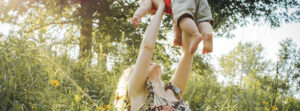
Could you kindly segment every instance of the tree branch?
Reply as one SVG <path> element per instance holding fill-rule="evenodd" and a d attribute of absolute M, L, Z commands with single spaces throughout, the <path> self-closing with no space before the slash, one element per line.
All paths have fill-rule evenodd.
<path fill-rule="evenodd" d="M 25 31 L 25 33 L 30 33 L 36 30 L 38 30 L 44 27 L 51 25 L 65 24 L 73 23 L 75 21 L 70 21 L 72 20 L 68 21 L 56 22 L 54 22 L 42 25 L 38 27 L 28 31 Z"/>

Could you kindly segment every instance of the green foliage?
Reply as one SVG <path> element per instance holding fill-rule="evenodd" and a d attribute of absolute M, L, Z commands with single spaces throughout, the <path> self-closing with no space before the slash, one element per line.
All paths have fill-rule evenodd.
<path fill-rule="evenodd" d="M 243 79 L 243 77 L 249 75 L 256 76 L 256 75 L 264 73 L 266 71 L 270 61 L 264 60 L 263 51 L 263 47 L 260 45 L 255 45 L 251 43 L 239 43 L 237 47 L 232 50 L 228 55 L 223 55 L 220 59 L 220 65 L 222 74 L 232 77 L 240 76 L 240 79 Z"/>
<path fill-rule="evenodd" d="M 117 98 L 114 93 L 118 80 L 124 69 L 128 67 L 132 63 L 128 62 L 120 62 L 125 58 L 129 58 L 126 52 L 126 47 L 120 47 L 119 53 L 112 65 L 110 70 L 102 70 L 96 63 L 89 66 L 81 66 L 79 61 L 73 58 L 63 50 L 61 54 L 56 50 L 51 50 L 51 45 L 47 46 L 31 39 L 23 39 L 13 34 L 1 39 L 0 46 L 0 100 L 1 110 L 94 110 L 108 108 L 105 110 L 113 110 L 113 101 Z M 191 76 L 183 99 L 186 101 L 192 110 L 207 110 L 212 111 L 235 110 L 260 110 L 283 110 L 298 111 L 300 100 L 293 97 L 293 93 L 285 93 L 283 88 L 290 90 L 293 85 L 287 87 L 287 82 L 283 79 L 276 78 L 276 75 L 283 76 L 284 72 L 275 73 L 275 77 L 272 71 L 268 72 L 264 71 L 258 71 L 262 73 L 254 77 L 248 76 L 243 79 L 243 82 L 248 84 L 245 87 L 237 85 L 221 83 L 217 81 L 218 75 L 210 63 L 210 58 L 205 56 L 195 55 Z M 156 55 L 153 60 L 158 62 L 164 66 L 164 73 L 166 73 L 163 78 L 166 80 L 170 79 L 171 74 L 175 71 L 171 66 L 178 61 L 178 58 L 166 56 L 167 54 L 174 55 L 178 54 L 177 52 L 169 51 L 166 55 L 165 50 L 169 50 L 166 46 L 158 44 L 155 51 Z M 244 48 L 250 51 L 243 54 L 253 54 L 253 52 L 261 52 L 262 47 L 258 48 L 254 45 L 249 45 L 252 47 Z M 249 62 L 264 60 L 264 56 L 261 56 L 260 60 L 252 59 Z M 287 49 L 298 50 L 300 49 L 290 47 Z M 297 54 L 295 53 L 286 53 L 289 54 Z M 233 82 L 233 79 L 228 80 Z M 283 60 L 281 63 L 285 63 Z M 266 71 L 268 68 L 264 68 Z"/>
<path fill-rule="evenodd" d="M 279 51 L 279 59 L 277 63 L 277 69 L 276 69 L 280 74 L 279 76 L 280 80 L 284 81 L 283 86 L 281 87 L 284 93 L 293 95 L 294 94 L 300 94 L 300 66 L 299 68 L 300 60 L 300 48 L 291 40 L 293 39 L 287 39 L 280 43 L 281 48 Z"/>
<path fill-rule="evenodd" d="M 218 36 L 225 37 L 232 37 L 234 36 L 227 32 L 229 32 L 234 29 L 235 29 L 237 25 L 244 26 L 245 26 L 249 23 L 249 19 L 254 20 L 253 24 L 260 24 L 264 23 L 268 24 L 272 27 L 279 27 L 281 23 L 286 22 L 286 23 L 295 22 L 299 22 L 300 16 L 299 0 L 258 0 L 260 1 L 252 0 L 208 0 L 209 3 L 212 11 L 213 18 L 215 19 L 214 22 L 214 28 L 218 35 Z"/>
<path fill-rule="evenodd" d="M 222 82 L 218 82 L 216 78 L 217 76 L 215 71 L 209 71 L 213 67 L 208 67 L 204 64 L 200 65 L 193 65 L 193 69 L 202 69 L 209 70 L 199 75 L 196 73 L 201 73 L 201 71 L 194 72 L 197 74 L 192 74 L 190 80 L 188 84 L 188 89 L 185 93 L 184 98 L 192 109 L 201 111 L 205 110 L 214 111 L 222 111 L 226 110 L 231 111 L 239 111 L 243 110 L 254 111 L 271 111 L 282 110 L 297 111 L 300 107 L 296 104 L 300 102 L 300 100 L 294 98 L 289 94 L 282 93 L 283 89 L 282 89 L 286 84 L 287 81 L 277 78 L 273 76 L 279 74 L 279 76 L 284 76 L 284 72 L 275 73 L 276 68 L 271 66 L 271 64 L 266 64 L 267 60 L 264 59 L 263 52 L 263 47 L 260 45 L 255 45 L 252 43 L 247 43 L 243 44 L 241 43 L 228 54 L 221 57 L 220 62 L 221 69 L 219 73 L 224 73 L 229 76 L 234 76 L 242 74 L 249 74 L 239 81 L 242 83 L 245 83 L 245 85 L 241 84 L 231 84 L 230 80 L 231 81 L 237 80 L 233 78 L 228 78 L 227 82 L 230 83 Z M 292 40 L 288 40 L 289 42 L 285 41 L 283 47 L 289 44 L 293 44 Z M 299 50 L 295 47 L 289 47 L 289 50 Z M 297 53 L 288 52 L 284 54 L 292 55 Z M 248 66 L 244 69 L 239 68 L 243 65 Z M 285 88 L 291 89 L 296 86 L 290 86 Z M 293 91 L 293 94 L 300 94 L 296 91 Z M 199 68 L 205 66 L 207 68 Z M 223 69 L 229 69 L 229 71 Z M 253 69 L 251 70 L 245 70 L 247 69 Z M 283 48 L 282 50 L 287 48 Z M 272 69 L 273 71 L 269 70 Z"/>
<path fill-rule="evenodd" d="M 83 68 L 66 54 L 59 55 L 52 51 L 48 47 L 40 46 L 33 41 L 22 39 L 11 36 L 5 41 L 1 41 L 0 48 L 1 59 L 0 78 L 0 95 L 1 103 L 0 101 L 1 110 L 47 110 L 51 109 L 62 110 L 79 110 L 83 109 L 88 110 L 95 110 L 98 106 L 101 107 L 110 103 L 110 100 L 114 91 L 109 89 L 115 89 L 117 76 L 115 72 L 105 72 L 106 77 L 93 67 L 87 67 Z"/>
<path fill-rule="evenodd" d="M 129 22 L 138 5 L 138 1 L 124 0 L 11 0 L 7 2 L 0 0 L 0 22 L 12 25 L 14 30 L 8 35 L 0 34 L 0 110 L 99 110 L 103 109 L 114 110 L 112 104 L 115 99 L 114 91 L 119 78 L 125 68 L 135 63 L 142 36 L 150 20 L 148 16 L 143 20 L 147 21 L 135 29 Z M 217 81 L 218 73 L 210 63 L 210 58 L 206 56 L 195 55 L 192 70 L 192 74 L 184 98 L 192 110 L 250 110 L 280 110 L 299 111 L 300 101 L 293 96 L 299 93 L 299 86 L 300 52 L 291 40 L 281 43 L 282 47 L 276 67 L 271 67 L 269 61 L 264 59 L 262 45 L 255 45 L 251 43 L 241 44 L 230 53 L 223 56 L 220 60 L 221 73 L 232 76 L 240 76 L 240 82 L 245 84 L 240 85 L 221 83 Z M 265 22 L 276 28 L 283 22 L 299 22 L 299 2 L 295 0 L 283 0 L 275 1 L 265 0 L 257 2 L 250 0 L 208 0 L 214 17 L 214 29 L 218 36 L 227 36 L 238 25 L 244 26 L 248 24 L 248 19 L 254 20 L 256 25 Z M 174 72 L 174 68 L 179 60 L 180 51 L 178 47 L 173 47 L 168 41 L 174 38 L 167 36 L 171 29 L 172 25 L 170 16 L 164 16 L 163 21 L 155 51 L 153 61 L 163 65 L 163 80 L 168 81 Z M 87 53 L 81 60 L 81 53 Z M 235 81 L 233 77 L 227 81 Z"/>
<path fill-rule="evenodd" d="M 43 34 L 48 33 L 53 37 L 58 37 L 54 32 L 65 33 L 64 39 L 70 42 L 64 42 L 64 45 L 76 44 L 80 46 L 79 56 L 84 58 L 93 56 L 92 50 L 96 52 L 99 56 L 97 61 L 104 64 L 108 57 L 104 55 L 114 54 L 115 56 L 116 46 L 111 43 L 126 43 L 129 48 L 137 48 L 140 41 L 141 36 L 145 30 L 146 24 L 142 24 L 137 32 L 128 22 L 138 5 L 138 1 L 124 0 L 119 0 L 115 1 L 111 0 L 91 0 L 87 1 L 83 0 L 32 0 L 25 2 L 21 0 L 9 0 L 7 3 L 2 0 L 0 6 L 0 21 L 6 23 L 18 26 L 20 32 L 26 32 L 25 35 L 39 32 Z M 248 18 L 254 20 L 255 24 L 264 22 L 268 23 L 272 26 L 278 26 L 283 22 L 299 22 L 299 2 L 296 0 L 284 1 L 286 0 L 273 1 L 267 0 L 256 2 L 252 0 L 237 0 L 233 1 L 221 0 L 209 0 L 214 20 L 215 18 L 214 25 L 215 32 L 220 36 L 230 37 L 230 30 L 235 29 L 236 25 L 244 25 L 248 24 Z M 171 29 L 171 16 L 166 16 L 163 21 L 163 33 Z M 165 34 L 161 33 L 162 37 L 160 40 L 166 40 Z M 109 51 L 105 49 L 113 49 L 113 51 Z"/>

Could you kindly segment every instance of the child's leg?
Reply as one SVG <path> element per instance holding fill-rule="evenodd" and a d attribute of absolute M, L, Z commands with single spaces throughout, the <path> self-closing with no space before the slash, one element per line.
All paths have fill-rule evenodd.
<path fill-rule="evenodd" d="M 174 39 L 173 44 L 176 46 L 182 46 L 182 32 L 175 23 L 174 25 L 173 23 L 173 29 L 175 38 L 174 36 Z"/>
<path fill-rule="evenodd" d="M 203 38 L 201 34 L 200 34 L 196 24 L 195 23 L 195 22 L 191 17 L 187 16 L 182 16 L 184 17 L 180 18 L 179 23 L 179 25 L 182 30 L 183 31 L 189 35 L 192 36 L 192 40 L 189 52 L 192 53 L 194 53 L 197 49 L 199 44 Z"/>
<path fill-rule="evenodd" d="M 198 24 L 198 28 L 200 33 L 202 34 L 204 39 L 203 40 L 203 48 L 202 53 L 205 54 L 209 53 L 213 51 L 213 40 L 212 31 L 212 27 L 210 23 L 208 22 L 202 22 Z"/>

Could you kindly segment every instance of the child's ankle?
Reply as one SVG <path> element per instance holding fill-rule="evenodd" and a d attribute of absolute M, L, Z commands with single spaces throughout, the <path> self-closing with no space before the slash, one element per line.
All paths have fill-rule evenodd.
<path fill-rule="evenodd" d="M 212 39 L 213 37 L 212 33 L 205 33 L 204 36 L 205 39 Z"/>
<path fill-rule="evenodd" d="M 198 33 L 200 32 L 196 32 L 192 34 L 192 36 L 193 38 L 200 37 L 202 38 L 203 37 L 202 34 Z"/>

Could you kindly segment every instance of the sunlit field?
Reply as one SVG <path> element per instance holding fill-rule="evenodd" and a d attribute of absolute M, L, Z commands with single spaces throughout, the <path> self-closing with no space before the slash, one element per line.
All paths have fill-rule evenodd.
<path fill-rule="evenodd" d="M 0 111 L 42 111 L 46 110 L 61 111 L 69 110 L 82 111 L 117 111 L 115 101 L 122 101 L 124 97 L 115 92 L 120 78 L 124 70 L 135 64 L 142 38 L 151 18 L 150 13 L 144 18 L 137 29 L 129 22 L 141 2 L 137 0 L 0 0 Z M 265 0 L 261 1 L 245 0 L 208 0 L 214 19 L 213 29 L 214 41 L 214 53 L 202 55 L 202 42 L 194 56 L 191 74 L 183 99 L 188 105 L 192 111 L 300 111 L 300 10 L 300 0 Z M 164 14 L 152 61 L 162 65 L 164 82 L 168 82 L 174 73 L 182 52 L 180 47 L 172 45 L 174 37 L 171 16 Z"/>

